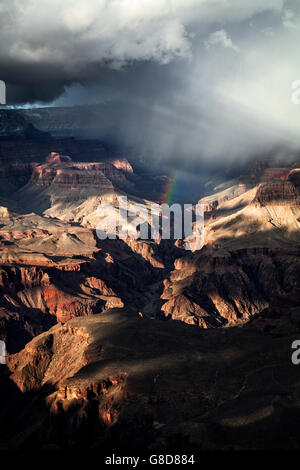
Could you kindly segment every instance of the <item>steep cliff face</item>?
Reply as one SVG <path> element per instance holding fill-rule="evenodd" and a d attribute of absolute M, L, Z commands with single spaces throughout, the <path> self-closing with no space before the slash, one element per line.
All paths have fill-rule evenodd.
<path fill-rule="evenodd" d="M 222 204 L 235 198 L 246 192 L 247 188 L 246 184 L 237 184 L 214 194 L 204 197 L 198 202 L 203 205 L 205 212 L 210 212 L 219 208 Z"/>
<path fill-rule="evenodd" d="M 15 197 L 25 209 L 50 217 L 54 217 L 67 222 L 75 222 L 88 227 L 96 228 L 99 218 L 97 211 L 102 202 L 112 204 L 117 203 L 118 196 L 124 194 L 124 190 L 129 191 L 133 188 L 132 183 L 126 179 L 127 172 L 116 168 L 114 162 L 107 161 L 101 162 L 75 162 L 68 156 L 64 156 L 53 151 L 42 164 L 32 164 L 32 173 L 28 183 L 20 188 Z"/>
<path fill-rule="evenodd" d="M 269 167 L 271 168 L 266 168 L 263 173 L 260 177 L 260 180 L 265 182 L 269 181 L 280 180 L 287 180 L 288 177 L 290 172 L 290 168 L 289 167 L 283 168 L 275 168 Z"/>
<path fill-rule="evenodd" d="M 299 312 L 300 247 L 299 164 L 288 168 L 278 168 L 265 161 L 255 165 L 249 174 L 217 185 L 215 190 L 200 201 L 205 205 L 205 247 L 192 253 L 183 250 L 183 240 L 98 240 L 95 231 L 98 221 L 97 210 L 101 202 L 107 202 L 116 207 L 118 195 L 126 195 L 129 201 L 149 207 L 151 201 L 145 199 L 144 191 L 156 178 L 145 181 L 124 157 L 107 159 L 100 143 L 85 144 L 71 139 L 37 143 L 30 139 L 18 144 L 8 140 L 0 142 L 2 176 L 5 180 L 7 197 L 1 196 L 0 219 L 0 337 L 6 341 L 9 354 L 8 368 L 0 368 L 0 399 L 8 405 L 0 410 L 0 448 L 58 448 L 135 449 L 166 449 L 225 448 L 294 447 L 293 427 L 298 424 L 299 378 L 290 361 L 290 346 L 300 327 Z"/>
<path fill-rule="evenodd" d="M 195 447 L 207 449 L 296 448 L 298 440 L 293 438 L 299 418 L 298 398 L 299 392 L 299 380 L 297 368 L 291 363 L 289 346 L 292 340 L 300 331 L 292 320 L 294 312 L 284 311 L 285 331 L 281 328 L 282 320 L 268 319 L 276 325 L 271 332 L 254 323 L 246 328 L 202 331 L 179 322 L 158 322 L 145 319 L 128 310 L 115 309 L 96 316 L 74 319 L 63 325 L 58 325 L 29 342 L 24 350 L 8 358 L 8 371 L 1 370 L 1 400 L 9 399 L 0 413 L 0 447 L 8 449 L 96 449 L 106 453 L 110 451 L 160 452 L 171 448 L 180 451 L 195 451 Z"/>
<path fill-rule="evenodd" d="M 233 325 L 246 322 L 266 308 L 272 300 L 279 295 L 286 295 L 299 287 L 300 271 L 299 255 L 300 251 L 300 202 L 298 190 L 293 181 L 297 182 L 297 171 L 292 168 L 268 168 L 267 172 L 264 165 L 258 165 L 246 184 L 236 184 L 204 198 L 198 202 L 205 205 L 206 210 L 204 238 L 205 247 L 201 251 L 190 254 L 184 254 L 182 258 L 175 261 L 175 268 L 164 282 L 164 290 L 160 298 L 166 301 L 162 306 L 162 312 L 166 317 L 179 320 L 205 328 Z M 251 179 L 254 184 L 251 188 Z"/>
<path fill-rule="evenodd" d="M 114 189 L 111 181 L 105 177 L 105 174 L 113 178 L 117 179 L 117 172 L 112 164 L 106 163 L 73 163 L 69 156 L 65 156 L 52 152 L 46 159 L 46 163 L 35 166 L 28 186 L 36 187 L 50 187 L 54 196 L 55 191 L 62 187 L 66 191 L 71 190 L 80 192 L 81 188 L 89 189 L 96 188 L 100 191 L 103 189 Z"/>
<path fill-rule="evenodd" d="M 213 189 L 212 193 L 202 198 L 199 202 L 203 204 L 206 212 L 213 212 L 227 206 L 227 201 L 233 201 L 250 190 L 256 187 L 256 193 L 255 200 L 264 203 L 274 203 L 277 201 L 284 204 L 284 201 L 295 202 L 299 196 L 294 183 L 298 180 L 298 175 L 297 164 L 282 168 L 272 166 L 272 159 L 255 162 L 247 174 L 242 175 L 238 178 L 234 180 L 220 184 Z"/>
<path fill-rule="evenodd" d="M 89 275 L 92 269 L 79 264 L 75 271 L 65 270 L 63 266 L 50 268 L 40 267 L 16 267 L 7 266 L 1 269 L 0 276 L 0 286 L 1 298 L 0 303 L 1 317 L 1 338 L 7 341 L 7 345 L 9 352 L 20 349 L 30 338 L 36 334 L 46 330 L 56 322 L 64 322 L 73 317 L 91 315 L 112 307 L 123 307 L 124 303 L 115 291 L 103 279 L 99 278 L 96 269 L 93 277 Z M 11 326 L 19 322 L 17 336 Z M 101 275 L 109 279 L 109 273 Z"/>
<path fill-rule="evenodd" d="M 56 321 L 64 322 L 74 317 L 94 314 L 113 307 L 123 307 L 125 303 L 151 315 L 159 314 L 161 302 L 159 298 L 161 291 L 161 283 L 178 250 L 174 247 L 167 251 L 164 245 L 133 240 L 127 243 L 120 240 L 107 240 L 100 243 L 93 230 L 72 224 L 68 224 L 56 219 L 38 216 L 34 214 L 21 215 L 1 207 L 2 225 L 0 229 L 0 258 L 1 262 L 0 279 L 0 301 L 1 319 L 0 338 L 7 341 L 9 352 L 19 350 L 31 338 L 36 334 L 46 330 Z"/>
<path fill-rule="evenodd" d="M 21 268 L 34 266 L 49 276 L 47 284 L 36 276 L 36 285 L 28 286 L 22 281 L 17 292 L 6 292 L 9 302 L 1 306 L 8 311 L 34 311 L 63 322 L 77 316 L 94 314 L 110 307 L 131 306 L 143 316 L 179 320 L 205 329 L 239 324 L 248 321 L 268 306 L 274 296 L 287 294 L 297 287 L 299 276 L 298 256 L 300 211 L 297 184 L 297 165 L 290 168 L 274 168 L 268 164 L 256 165 L 251 174 L 218 185 L 215 192 L 201 200 L 207 211 L 205 223 L 205 248 L 192 254 L 183 250 L 181 241 L 167 240 L 114 240 L 98 241 L 94 232 L 99 220 L 98 210 L 100 202 L 108 202 L 115 207 L 118 195 L 125 195 L 119 188 L 131 187 L 132 166 L 126 159 L 98 161 L 75 161 L 69 156 L 53 151 L 41 163 L 30 162 L 31 174 L 29 181 L 15 193 L 15 203 L 28 209 L 26 215 L 17 214 L 2 205 L 2 225 L 0 229 L 0 259 L 4 266 Z M 127 195 L 129 202 L 137 202 L 148 208 L 149 201 L 131 196 L 128 188 Z"/>
<path fill-rule="evenodd" d="M 296 206 L 300 206 L 300 199 L 298 195 L 297 191 L 294 185 L 291 181 L 275 181 L 259 185 L 254 201 L 260 203 L 261 205 L 270 204 L 276 204 L 281 205 L 287 204 Z"/>
<path fill-rule="evenodd" d="M 112 162 L 115 167 L 119 170 L 130 173 L 133 173 L 133 169 L 131 164 L 130 164 L 126 158 L 122 158 L 124 159 L 117 159 Z"/>
<path fill-rule="evenodd" d="M 88 315 L 101 311 L 105 308 L 124 305 L 118 293 L 108 285 L 113 277 L 115 270 L 112 257 L 98 248 L 94 233 L 90 230 L 33 214 L 23 215 L 17 214 L 2 207 L 2 213 L 0 233 L 0 258 L 1 262 L 0 281 L 1 339 L 7 340 L 9 352 L 20 349 L 32 336 L 45 330 L 56 321 L 64 321 L 79 315 Z"/>
<path fill-rule="evenodd" d="M 47 156 L 53 152 L 62 155 L 70 155 L 74 161 L 92 161 L 99 162 L 108 160 L 113 157 L 113 153 L 101 142 L 89 141 L 79 141 L 72 138 L 64 139 L 52 139 L 51 136 L 42 132 L 37 135 L 31 135 L 35 133 L 31 133 L 24 134 L 24 130 L 28 124 L 22 118 L 19 126 L 18 121 L 13 116 L 11 126 L 16 127 L 18 133 L 9 134 L 5 126 L 0 128 L 5 135 L 0 140 L 0 194 L 8 194 L 28 183 L 32 173 L 32 169 L 40 162 L 43 162 Z M 0 122 L 3 118 L 3 110 L 0 110 Z"/>
<path fill-rule="evenodd" d="M 164 291 L 161 297 L 168 301 L 161 306 L 165 316 L 188 323 L 197 325 L 203 328 L 216 327 L 224 325 L 228 326 L 246 322 L 267 307 L 272 299 L 278 295 L 293 291 L 299 285 L 300 267 L 299 257 L 300 249 L 291 251 L 264 249 L 245 249 L 232 252 L 216 252 L 212 249 L 204 249 L 202 253 L 188 256 L 189 268 L 185 268 L 187 263 L 186 259 L 176 261 L 174 270 L 164 284 Z"/>

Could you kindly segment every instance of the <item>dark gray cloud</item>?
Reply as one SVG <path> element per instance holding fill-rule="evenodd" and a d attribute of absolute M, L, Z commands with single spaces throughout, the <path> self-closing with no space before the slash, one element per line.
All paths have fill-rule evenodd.
<path fill-rule="evenodd" d="M 300 37 L 299 1 L 295 0 L 228 0 L 125 0 L 67 0 L 63 2 L 56 0 L 2 0 L 0 7 L 0 78 L 8 83 L 8 98 L 11 103 L 40 102 L 62 105 L 109 102 L 118 103 L 115 113 L 105 125 L 107 132 L 116 133 L 123 141 L 159 158 L 187 157 L 207 161 L 213 158 L 236 159 L 263 152 L 278 143 L 295 148 L 299 143 L 300 108 L 291 103 L 291 82 L 300 78 L 300 63 L 297 48 Z M 99 120 L 99 135 L 103 130 L 103 119 Z"/>

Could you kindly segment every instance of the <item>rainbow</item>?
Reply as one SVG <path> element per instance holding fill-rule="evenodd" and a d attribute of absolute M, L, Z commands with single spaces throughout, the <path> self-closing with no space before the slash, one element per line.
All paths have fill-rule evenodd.
<path fill-rule="evenodd" d="M 174 201 L 175 196 L 178 182 L 179 180 L 180 174 L 178 171 L 174 171 L 176 172 L 173 172 L 168 180 L 162 193 L 161 199 L 162 203 L 166 203 L 170 206 Z"/>

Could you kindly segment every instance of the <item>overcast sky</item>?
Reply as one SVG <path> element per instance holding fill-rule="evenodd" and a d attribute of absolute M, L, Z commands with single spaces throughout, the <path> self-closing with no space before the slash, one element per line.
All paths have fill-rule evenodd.
<path fill-rule="evenodd" d="M 121 101 L 128 111 L 128 117 L 117 123 L 124 138 L 162 156 L 171 156 L 174 152 L 194 158 L 241 158 L 265 151 L 278 143 L 283 143 L 296 148 L 300 140 L 300 107 L 291 103 L 291 83 L 300 78 L 300 0 L 54 0 L 0 0 L 0 79 L 7 81 L 9 104 L 39 103 L 61 105 Z"/>

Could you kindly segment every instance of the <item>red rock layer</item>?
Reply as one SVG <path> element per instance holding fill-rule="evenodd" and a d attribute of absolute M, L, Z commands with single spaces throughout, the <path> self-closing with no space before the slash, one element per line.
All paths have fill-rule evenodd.
<path fill-rule="evenodd" d="M 275 182 L 263 183 L 259 185 L 254 201 L 259 203 L 263 205 L 268 204 L 275 204 L 284 205 L 288 203 L 294 205 L 299 205 L 298 195 L 295 187 L 293 183 L 289 181 L 277 181 Z"/>

